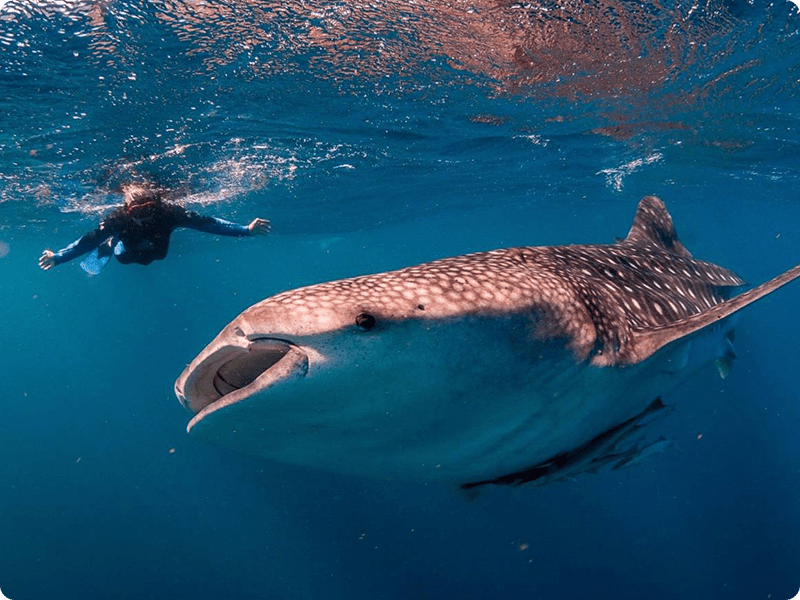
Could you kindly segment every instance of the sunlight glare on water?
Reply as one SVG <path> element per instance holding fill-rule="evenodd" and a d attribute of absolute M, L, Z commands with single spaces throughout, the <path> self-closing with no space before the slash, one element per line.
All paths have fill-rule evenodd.
<path fill-rule="evenodd" d="M 709 1 L 703 3 L 559 2 L 517 3 L 384 0 L 378 3 L 250 2 L 32 2 L 12 0 L 0 11 L 0 36 L 4 49 L 1 150 L 5 158 L 0 200 L 89 212 L 103 210 L 124 181 L 132 177 L 154 178 L 202 203 L 272 196 L 292 228 L 319 227 L 319 210 L 333 189 L 351 190 L 336 202 L 345 218 L 336 228 L 365 226 L 376 188 L 362 182 L 394 179 L 397 195 L 381 211 L 384 219 L 409 218 L 403 197 L 418 196 L 417 210 L 436 210 L 419 183 L 434 171 L 441 187 L 470 205 L 494 190 L 505 189 L 501 202 L 516 204 L 552 190 L 550 173 L 561 171 L 563 187 L 577 189 L 605 176 L 611 189 L 620 193 L 629 167 L 662 155 L 666 164 L 713 168 L 738 157 L 749 163 L 748 178 L 781 175 L 779 141 L 797 144 L 796 115 L 781 108 L 797 98 L 797 18 L 789 4 Z M 776 151 L 776 164 L 766 168 L 749 157 Z M 504 175 L 511 164 L 526 174 L 523 186 Z M 767 116 L 759 106 L 774 106 Z"/>

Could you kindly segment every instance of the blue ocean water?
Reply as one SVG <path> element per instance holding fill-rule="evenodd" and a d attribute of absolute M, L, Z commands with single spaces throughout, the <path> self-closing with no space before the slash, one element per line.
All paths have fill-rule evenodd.
<path fill-rule="evenodd" d="M 450 487 L 349 477 L 266 462 L 202 444 L 185 434 L 188 415 L 174 398 L 173 380 L 219 329 L 249 305 L 283 289 L 479 250 L 518 245 L 605 242 L 626 234 L 639 198 L 655 193 L 666 201 L 685 245 L 697 256 L 730 268 L 757 284 L 798 263 L 800 255 L 800 15 L 792 2 L 594 2 L 294 1 L 0 1 L 0 416 L 0 590 L 12 600 L 51 598 L 326 598 L 357 599 L 440 598 L 789 599 L 800 589 L 800 387 L 797 383 L 800 285 L 791 285 L 742 312 L 737 329 L 737 361 L 728 380 L 705 371 L 668 399 L 676 409 L 658 428 L 678 446 L 635 467 L 537 488 L 491 489 L 470 500 Z M 142 177 L 174 189 L 188 208 L 246 223 L 259 215 L 271 219 L 274 233 L 262 239 L 229 239 L 178 230 L 167 259 L 145 267 L 111 263 L 99 277 L 89 277 L 73 262 L 43 273 L 36 264 L 43 248 L 60 249 L 87 231 L 117 202 L 120 185 Z"/>

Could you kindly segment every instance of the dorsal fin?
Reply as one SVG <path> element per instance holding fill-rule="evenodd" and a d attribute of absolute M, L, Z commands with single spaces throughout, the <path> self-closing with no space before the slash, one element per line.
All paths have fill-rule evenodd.
<path fill-rule="evenodd" d="M 691 258 L 691 255 L 679 241 L 673 222 L 662 200 L 656 196 L 645 196 L 640 202 L 631 228 L 627 236 L 621 243 L 625 244 L 654 247 L 671 252 L 684 257 Z"/>

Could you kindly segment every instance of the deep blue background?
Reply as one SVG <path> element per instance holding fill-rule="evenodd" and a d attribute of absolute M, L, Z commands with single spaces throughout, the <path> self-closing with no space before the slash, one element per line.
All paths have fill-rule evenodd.
<path fill-rule="evenodd" d="M 120 598 L 501 598 L 792 598 L 800 585 L 800 348 L 800 285 L 795 283 L 742 312 L 737 330 L 738 360 L 726 381 L 709 368 L 669 399 L 676 411 L 657 427 L 679 447 L 631 468 L 541 488 L 491 489 L 471 500 L 451 488 L 339 476 L 264 462 L 200 444 L 184 432 L 188 417 L 173 395 L 172 384 L 187 362 L 237 313 L 270 294 L 299 285 L 393 268 L 449 255 L 512 245 L 605 242 L 626 234 L 640 196 L 656 192 L 668 204 L 683 242 L 697 256 L 726 266 L 756 284 L 798 263 L 800 251 L 797 12 L 787 1 L 763 10 L 734 2 L 707 5 L 703 17 L 727 31 L 725 52 L 687 60 L 657 89 L 576 99 L 557 85 L 522 89 L 471 81 L 422 60 L 403 85 L 359 75 L 347 78 L 339 62 L 327 69 L 311 61 L 318 48 L 299 53 L 277 74 L 246 71 L 254 59 L 281 61 L 285 49 L 265 45 L 209 67 L 191 45 L 208 33 L 201 26 L 188 41 L 167 28 L 159 14 L 185 5 L 112 3 L 103 18 L 108 35 L 92 38 L 99 25 L 80 12 L 0 7 L 1 74 L 0 201 L 0 330 L 0 588 L 11 600 Z M 120 181 L 144 175 L 184 191 L 192 208 L 246 223 L 257 215 L 273 219 L 274 233 L 264 239 L 228 239 L 179 230 L 167 260 L 145 267 L 111 264 L 93 279 L 71 263 L 43 273 L 35 263 L 43 247 L 61 248 L 95 225 Z M 595 131 L 613 124 L 631 126 L 626 134 Z M 686 104 L 669 104 L 683 88 Z M 234 23 L 256 18 L 245 10 Z M 117 42 L 110 51 L 97 40 Z"/>

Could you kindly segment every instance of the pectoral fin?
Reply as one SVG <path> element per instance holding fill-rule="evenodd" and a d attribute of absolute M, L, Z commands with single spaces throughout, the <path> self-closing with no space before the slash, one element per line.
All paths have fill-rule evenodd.
<path fill-rule="evenodd" d="M 703 312 L 686 318 L 666 326 L 642 330 L 633 330 L 631 349 L 625 357 L 625 362 L 629 364 L 635 364 L 643 361 L 668 344 L 716 323 L 769 294 L 800 276 L 800 264 L 771 280 L 759 286 L 714 306 Z"/>

